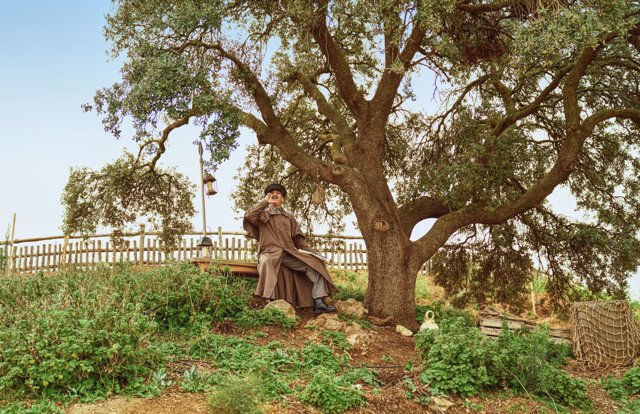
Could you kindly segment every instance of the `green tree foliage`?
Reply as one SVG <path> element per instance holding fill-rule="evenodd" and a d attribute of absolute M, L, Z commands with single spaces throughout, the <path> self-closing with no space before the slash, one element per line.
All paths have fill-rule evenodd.
<path fill-rule="evenodd" d="M 624 291 L 626 277 L 637 267 L 639 247 L 636 235 L 640 229 L 639 135 L 640 3 L 636 0 L 492 0 L 480 2 L 473 0 L 240 0 L 234 1 L 116 0 L 105 31 L 116 55 L 126 54 L 121 81 L 97 92 L 92 108 L 102 115 L 105 128 L 118 136 L 123 119 L 132 118 L 142 151 L 152 157 L 147 166 L 154 168 L 172 131 L 192 120 L 201 126 L 211 165 L 219 163 L 235 148 L 239 125 L 251 128 L 257 139 L 242 170 L 235 203 L 241 210 L 256 202 L 265 183 L 278 179 L 290 188 L 289 207 L 309 218 L 334 223 L 353 209 L 367 246 L 370 276 L 366 304 L 373 315 L 392 315 L 407 324 L 413 316 L 415 276 L 420 266 L 446 243 L 457 245 L 459 255 L 473 256 L 473 277 L 488 290 L 503 282 L 508 272 L 516 272 L 507 290 L 521 291 L 531 276 L 532 255 L 550 276 L 549 291 L 557 297 L 575 280 L 586 282 L 590 289 L 618 295 Z M 586 218 L 583 224 L 553 212 L 544 201 L 559 186 L 573 193 Z M 313 206 L 308 199 L 318 182 L 327 188 L 328 201 Z M 432 229 L 416 240 L 409 239 L 415 226 L 424 219 L 433 219 Z M 467 265 L 446 277 L 462 280 L 471 274 Z"/>
<path fill-rule="evenodd" d="M 62 197 L 65 213 L 62 229 L 67 234 L 95 234 L 99 225 L 115 229 L 114 236 L 122 232 L 126 226 L 134 224 L 139 217 L 144 217 L 155 227 L 161 229 L 161 238 L 167 248 L 171 247 L 181 235 L 192 229 L 191 219 L 195 212 L 193 204 L 194 185 L 184 176 L 172 170 L 136 168 L 138 162 L 131 153 L 127 153 L 98 171 L 87 168 L 72 169 Z"/>

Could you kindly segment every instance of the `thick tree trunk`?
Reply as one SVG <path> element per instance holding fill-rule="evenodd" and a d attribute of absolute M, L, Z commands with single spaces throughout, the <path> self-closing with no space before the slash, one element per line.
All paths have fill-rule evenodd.
<path fill-rule="evenodd" d="M 400 236 L 386 235 L 387 237 L 367 241 L 368 279 L 368 285 L 365 303 L 370 315 L 382 318 L 392 316 L 394 323 L 400 324 L 411 329 L 418 329 L 415 311 L 415 291 L 417 270 L 410 266 L 408 246 L 401 242 Z"/>

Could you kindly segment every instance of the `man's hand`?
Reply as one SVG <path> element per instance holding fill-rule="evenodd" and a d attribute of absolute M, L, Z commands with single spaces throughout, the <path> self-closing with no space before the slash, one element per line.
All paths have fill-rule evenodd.
<path fill-rule="evenodd" d="M 269 204 L 273 204 L 274 203 L 274 199 L 270 197 L 270 194 L 266 194 L 264 199 L 262 200 L 269 202 Z"/>

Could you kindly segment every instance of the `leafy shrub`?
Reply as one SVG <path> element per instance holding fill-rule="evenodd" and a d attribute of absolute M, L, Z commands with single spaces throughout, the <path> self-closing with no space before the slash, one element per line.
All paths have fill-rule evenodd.
<path fill-rule="evenodd" d="M 458 324 L 463 324 L 466 326 L 471 327 L 475 326 L 475 322 L 469 313 L 463 310 L 448 306 L 443 301 L 438 301 L 431 305 L 422 305 L 416 306 L 416 315 L 417 321 L 421 324 L 424 320 L 425 313 L 430 310 L 434 312 L 434 319 L 441 329 L 446 329 L 447 326 L 453 323 Z"/>
<path fill-rule="evenodd" d="M 590 410 L 592 407 L 592 403 L 587 394 L 586 386 L 583 381 L 571 377 L 566 371 L 548 365 L 544 367 L 540 384 L 533 389 L 533 393 L 544 398 L 549 398 L 556 402 L 569 407 L 585 410 Z"/>
<path fill-rule="evenodd" d="M 303 361 L 302 364 L 306 369 L 313 369 L 323 367 L 321 368 L 335 372 L 340 371 L 340 363 L 337 358 L 333 354 L 333 349 L 327 346 L 313 343 L 310 343 L 301 349 L 300 353 Z"/>
<path fill-rule="evenodd" d="M 356 406 L 361 406 L 365 404 L 364 398 L 361 392 L 351 385 L 349 381 L 343 376 L 337 376 L 330 370 L 320 366 L 313 371 L 311 381 L 299 395 L 299 399 L 303 402 L 320 408 L 325 413 L 339 413 Z"/>
<path fill-rule="evenodd" d="M 550 398 L 556 402 L 569 407 L 587 409 L 591 408 L 591 402 L 586 393 L 586 386 L 582 381 L 572 378 L 567 372 L 559 369 L 565 365 L 566 358 L 570 356 L 571 349 L 568 345 L 555 343 L 549 339 L 549 331 L 548 327 L 537 328 L 530 331 L 523 330 L 512 332 L 505 327 L 497 341 L 493 361 L 493 367 L 496 376 L 500 382 L 515 390 L 530 393 L 545 398 Z"/>
<path fill-rule="evenodd" d="M 424 362 L 425 368 L 421 376 L 422 381 L 428 383 L 433 393 L 440 394 L 452 393 L 466 396 L 476 394 L 488 387 L 495 385 L 496 379 L 490 374 L 491 362 L 493 347 L 477 329 L 468 327 L 467 322 L 463 317 L 457 320 L 445 325 L 439 330 L 428 330 L 418 333 L 415 338 L 417 348 Z"/>
<path fill-rule="evenodd" d="M 163 363 L 163 355 L 150 345 L 149 341 L 156 330 L 156 324 L 147 316 L 142 314 L 139 309 L 129 304 L 109 309 L 102 308 L 97 305 L 79 308 L 65 308 L 63 304 L 56 304 L 48 309 L 36 310 L 30 318 L 22 320 L 12 326 L 0 326 L 0 394 L 11 393 L 19 396 L 34 397 L 61 397 L 72 394 L 80 397 L 96 393 L 103 395 L 118 390 L 136 378 L 146 379 L 153 368 Z"/>
<path fill-rule="evenodd" d="M 603 383 L 603 387 L 607 389 L 612 399 L 619 401 L 627 400 L 630 395 L 635 395 L 640 394 L 640 367 L 633 367 L 626 371 L 621 379 L 617 379 L 613 377 L 609 377 Z"/>
<path fill-rule="evenodd" d="M 94 271 L 71 270 L 52 275 L 0 277 L 0 358 L 0 393 L 15 398 L 46 396 L 55 399 L 74 398 L 89 400 L 103 397 L 110 393 L 125 393 L 139 395 L 155 395 L 163 390 L 162 381 L 156 381 L 154 375 L 173 351 L 156 345 L 152 339 L 162 330 L 187 329 L 196 332 L 209 331 L 211 323 L 232 316 L 247 309 L 251 290 L 245 281 L 225 276 L 213 276 L 187 263 L 148 271 L 133 271 L 129 265 L 120 265 L 113 269 L 102 267 Z"/>
<path fill-rule="evenodd" d="M 248 303 L 251 297 L 251 289 L 246 281 L 226 274 L 214 275 L 199 270 L 188 262 L 171 266 L 167 266 L 142 273 L 136 273 L 134 278 L 131 272 L 125 271 L 114 276 L 115 290 L 137 298 L 147 313 L 153 314 L 161 329 L 166 330 L 189 328 L 199 315 L 207 315 L 208 320 L 216 323 L 248 309 Z"/>
<path fill-rule="evenodd" d="M 423 371 L 420 377 L 423 382 L 428 383 L 431 391 L 436 394 L 451 393 L 466 396 L 503 385 L 518 391 L 533 394 L 543 398 L 550 398 L 559 403 L 573 408 L 590 409 L 591 403 L 587 395 L 585 383 L 573 378 L 565 371 L 561 369 L 570 353 L 569 346 L 556 344 L 550 340 L 546 328 L 536 329 L 532 331 L 510 332 L 505 328 L 497 341 L 488 340 L 470 323 L 469 319 L 452 313 L 440 318 L 440 330 L 419 332 L 415 337 L 416 347 L 423 361 Z"/>
<path fill-rule="evenodd" d="M 333 279 L 339 290 L 332 295 L 333 300 L 346 300 L 351 298 L 361 302 L 364 300 L 366 291 L 367 281 L 367 273 L 363 271 L 357 272 L 346 270 L 337 270 L 333 272 Z"/>
<path fill-rule="evenodd" d="M 571 352 L 569 346 L 555 343 L 549 340 L 549 328 L 539 328 L 529 331 L 523 330 L 511 332 L 505 327 L 496 343 L 496 351 L 493 361 L 496 374 L 501 382 L 506 383 L 509 387 L 527 392 L 534 392 L 541 383 L 547 366 L 559 368 L 565 365 L 565 361 Z"/>

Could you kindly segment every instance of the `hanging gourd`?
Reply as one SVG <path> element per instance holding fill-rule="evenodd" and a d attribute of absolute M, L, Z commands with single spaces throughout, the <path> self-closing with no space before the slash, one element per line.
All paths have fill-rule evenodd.
<path fill-rule="evenodd" d="M 311 199 L 314 204 L 319 205 L 323 203 L 325 199 L 325 191 L 321 184 L 320 183 L 320 179 L 319 170 L 317 170 L 316 181 L 316 187 L 314 192 L 312 195 Z"/>

